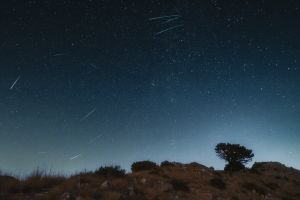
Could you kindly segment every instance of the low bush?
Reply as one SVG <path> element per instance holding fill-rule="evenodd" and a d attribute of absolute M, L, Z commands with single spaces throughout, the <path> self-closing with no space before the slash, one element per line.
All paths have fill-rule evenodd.
<path fill-rule="evenodd" d="M 174 162 L 165 161 L 161 162 L 160 166 L 163 167 L 169 167 L 174 166 L 177 164 Z"/>
<path fill-rule="evenodd" d="M 149 170 L 153 170 L 158 168 L 158 165 L 155 163 L 151 161 L 141 161 L 137 162 L 134 162 L 131 166 L 132 173 L 133 172 L 135 172 Z"/>
<path fill-rule="evenodd" d="M 106 177 L 124 177 L 126 174 L 125 170 L 120 167 L 121 166 L 104 166 L 106 167 L 101 167 L 95 171 L 95 174 Z"/>
<path fill-rule="evenodd" d="M 204 166 L 196 162 L 192 162 L 188 164 L 189 166 L 197 168 L 199 167 L 203 167 Z"/>
<path fill-rule="evenodd" d="M 214 178 L 210 180 L 210 185 L 221 190 L 225 190 L 226 188 L 226 183 L 222 180 L 224 179 L 218 178 Z"/>

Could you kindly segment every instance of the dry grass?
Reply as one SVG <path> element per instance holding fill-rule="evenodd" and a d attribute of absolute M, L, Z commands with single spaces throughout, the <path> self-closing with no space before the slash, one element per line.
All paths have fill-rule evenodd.
<path fill-rule="evenodd" d="M 66 178 L 60 175 L 51 174 L 46 172 L 45 170 L 41 170 L 37 169 L 38 170 L 33 171 L 25 180 L 21 181 L 21 188 L 23 193 L 35 193 L 46 192 L 52 188 L 60 184 L 65 181 Z"/>
<path fill-rule="evenodd" d="M 210 180 L 210 185 L 220 190 L 225 190 L 226 188 L 226 184 L 223 180 L 223 179 L 219 177 L 215 177 L 217 178 L 214 178 Z"/>

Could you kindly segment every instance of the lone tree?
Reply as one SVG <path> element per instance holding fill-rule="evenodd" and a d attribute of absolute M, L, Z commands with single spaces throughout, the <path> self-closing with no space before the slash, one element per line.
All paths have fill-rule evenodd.
<path fill-rule="evenodd" d="M 255 155 L 251 152 L 253 151 L 245 147 L 238 144 L 222 143 L 220 143 L 216 145 L 215 150 L 218 157 L 225 160 L 225 161 L 229 163 L 225 166 L 224 170 L 227 171 L 237 171 L 245 169 L 245 164 L 246 164 L 251 161 L 254 156 Z"/>

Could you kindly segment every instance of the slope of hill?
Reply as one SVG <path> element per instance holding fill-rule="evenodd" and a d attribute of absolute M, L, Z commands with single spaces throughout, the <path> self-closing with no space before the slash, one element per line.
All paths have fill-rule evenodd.
<path fill-rule="evenodd" d="M 0 199 L 6 200 L 21 199 L 81 200 L 104 199 L 119 200 L 146 200 L 150 199 L 157 200 L 171 199 L 208 200 L 300 200 L 300 171 L 287 167 L 282 164 L 274 162 L 264 162 L 262 163 L 255 163 L 252 168 L 247 170 L 233 173 L 218 171 L 212 169 L 196 163 L 186 164 L 172 163 L 148 170 L 135 172 L 124 175 L 120 174 L 99 174 L 93 172 L 83 173 L 67 178 L 51 176 L 45 176 L 37 175 L 21 181 L 11 177 L 5 176 L 0 177 Z"/>

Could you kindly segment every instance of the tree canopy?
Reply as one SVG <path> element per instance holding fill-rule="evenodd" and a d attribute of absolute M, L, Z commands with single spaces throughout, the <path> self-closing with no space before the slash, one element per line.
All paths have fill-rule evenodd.
<path fill-rule="evenodd" d="M 241 169 L 243 169 L 246 167 L 244 165 L 251 161 L 254 156 L 252 150 L 238 144 L 222 143 L 220 143 L 216 145 L 215 150 L 218 157 L 228 162 L 224 170 L 237 171 Z"/>

